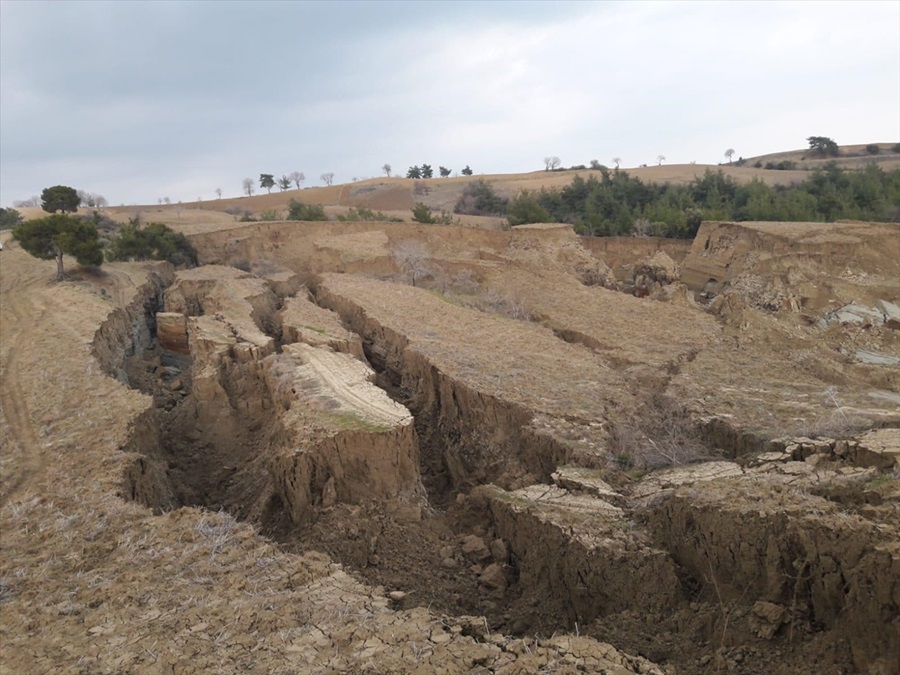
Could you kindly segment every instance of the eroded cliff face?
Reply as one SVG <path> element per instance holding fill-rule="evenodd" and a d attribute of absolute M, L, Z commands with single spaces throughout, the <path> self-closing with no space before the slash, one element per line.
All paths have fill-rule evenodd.
<path fill-rule="evenodd" d="M 880 298 L 891 300 L 900 296 L 900 264 L 897 257 L 900 226 L 895 224 L 841 223 L 825 225 L 817 223 L 755 223 L 703 222 L 682 265 L 682 280 L 695 292 L 705 291 L 712 296 L 731 288 L 750 305 L 774 311 L 802 312 L 815 316 L 830 308 L 855 301 L 871 306 Z"/>
<path fill-rule="evenodd" d="M 130 365 L 137 355 L 141 355 L 153 344 L 156 312 L 161 308 L 164 291 L 174 278 L 174 269 L 169 264 L 158 264 L 149 272 L 147 281 L 128 305 L 114 310 L 98 328 L 92 342 L 92 353 L 104 373 L 122 382 L 129 382 Z M 146 410 L 130 421 L 131 430 L 128 441 L 121 449 L 129 459 L 123 477 L 120 493 L 123 497 L 138 502 L 158 513 L 172 508 L 178 503 L 167 473 L 167 459 L 160 447 L 160 431 L 152 400 L 148 398 Z"/>
<path fill-rule="evenodd" d="M 163 282 L 154 288 L 155 300 L 130 322 L 135 325 L 133 347 L 120 352 L 119 362 L 109 359 L 112 368 L 123 373 L 130 358 L 135 383 L 157 396 L 158 409 L 136 422 L 134 445 L 141 456 L 127 475 L 125 494 L 161 510 L 177 503 L 226 508 L 237 516 L 261 522 L 287 515 L 295 525 L 310 522 L 316 509 L 339 502 L 356 503 L 398 498 L 416 499 L 419 493 L 418 450 L 411 414 L 372 383 L 374 372 L 351 353 L 362 356 L 361 341 L 341 328 L 335 316 L 299 296 L 286 302 L 274 292 L 276 288 L 294 290 L 300 286 L 282 278 L 278 284 L 234 269 L 210 266 L 177 274 L 163 296 Z M 115 340 L 121 331 L 108 322 L 106 329 Z M 311 344 L 293 341 L 306 336 Z M 152 327 L 164 328 L 153 336 Z"/>

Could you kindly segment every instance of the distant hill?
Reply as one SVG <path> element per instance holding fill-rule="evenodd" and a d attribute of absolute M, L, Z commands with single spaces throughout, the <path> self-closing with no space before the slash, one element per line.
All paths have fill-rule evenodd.
<path fill-rule="evenodd" d="M 754 166 L 759 163 L 763 167 L 770 163 L 794 162 L 797 170 L 806 171 L 811 171 L 832 162 L 845 169 L 858 169 L 870 164 L 877 164 L 883 169 L 887 170 L 900 167 L 900 152 L 898 152 L 898 143 L 873 143 L 867 144 L 839 146 L 839 154 L 835 157 L 820 157 L 811 152 L 809 148 L 762 155 L 743 159 L 744 166 Z M 874 154 L 868 151 L 869 146 L 878 147 L 878 152 Z"/>
<path fill-rule="evenodd" d="M 158 218 L 167 222 L 183 224 L 235 220 L 246 214 L 258 215 L 264 212 L 286 212 L 291 199 L 310 204 L 323 204 L 331 215 L 345 213 L 352 207 L 364 207 L 391 216 L 409 219 L 409 212 L 416 202 L 423 202 L 433 209 L 451 212 L 466 185 L 480 178 L 488 182 L 501 197 L 513 198 L 523 189 L 533 190 L 561 188 L 570 183 L 576 174 L 584 176 L 599 173 L 590 169 L 541 171 L 513 174 L 487 174 L 418 180 L 396 177 L 383 177 L 325 187 L 308 187 L 255 195 L 169 205 L 152 205 L 109 208 L 109 212 L 122 218 L 140 212 L 145 219 Z M 840 146 L 838 157 L 818 158 L 807 148 L 746 158 L 723 164 L 666 164 L 658 166 L 622 167 L 629 175 L 651 183 L 685 184 L 709 170 L 720 171 L 742 184 L 757 179 L 771 186 L 795 184 L 806 180 L 812 171 L 832 161 L 846 169 L 859 169 L 873 163 L 888 171 L 900 166 L 900 154 L 895 143 L 877 143 L 879 154 L 869 154 L 866 145 Z M 502 219 L 476 216 L 459 216 L 462 223 L 492 227 Z M 785 162 L 794 162 L 792 169 L 765 168 Z"/>

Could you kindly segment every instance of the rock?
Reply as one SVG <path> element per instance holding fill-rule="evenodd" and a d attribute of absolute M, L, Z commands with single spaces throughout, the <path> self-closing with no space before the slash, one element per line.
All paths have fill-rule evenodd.
<path fill-rule="evenodd" d="M 900 331 L 900 305 L 884 300 L 880 299 L 875 302 L 875 307 L 884 314 L 885 320 L 885 327 Z"/>
<path fill-rule="evenodd" d="M 859 305 L 855 303 L 849 303 L 825 315 L 817 324 L 821 327 L 826 327 L 835 324 L 851 324 L 863 326 L 881 326 L 885 321 L 885 314 L 880 310 Z"/>
<path fill-rule="evenodd" d="M 768 640 L 772 638 L 781 626 L 785 623 L 787 615 L 787 610 L 782 606 L 772 603 L 764 601 L 757 601 L 752 608 L 751 626 L 758 637 Z"/>
<path fill-rule="evenodd" d="M 322 491 L 322 508 L 328 508 L 334 506 L 337 501 L 337 495 L 334 476 L 330 476 Z"/>
<path fill-rule="evenodd" d="M 594 496 L 604 501 L 619 507 L 625 506 L 627 499 L 615 490 L 610 485 L 600 478 L 597 471 L 573 466 L 561 466 L 552 475 L 553 482 L 561 488 L 571 491 L 586 493 Z"/>
<path fill-rule="evenodd" d="M 635 277 L 643 276 L 646 281 L 659 283 L 664 285 L 678 281 L 680 278 L 680 269 L 676 262 L 663 251 L 657 251 L 653 256 L 646 258 L 637 264 L 634 271 Z"/>
<path fill-rule="evenodd" d="M 848 452 L 850 461 L 853 465 L 863 467 L 875 467 L 880 470 L 890 470 L 900 466 L 900 429 L 894 428 L 885 428 L 868 432 L 859 438 L 858 445 L 848 444 Z"/>
<path fill-rule="evenodd" d="M 859 349 L 854 352 L 855 358 L 864 363 L 872 365 L 895 366 L 900 365 L 900 357 L 893 356 L 872 351 Z"/>
<path fill-rule="evenodd" d="M 506 564 L 509 559 L 509 554 L 507 544 L 501 539 L 496 539 L 491 542 L 490 549 L 492 556 L 497 563 Z"/>
<path fill-rule="evenodd" d="M 465 556 L 470 560 L 476 562 L 487 560 L 491 558 L 491 552 L 480 537 L 473 535 L 469 535 L 463 538 L 462 545 L 462 550 Z"/>
<path fill-rule="evenodd" d="M 484 586 L 492 590 L 502 591 L 506 589 L 507 583 L 506 576 L 503 568 L 500 564 L 492 563 L 485 568 L 479 577 L 479 584 Z"/>
<path fill-rule="evenodd" d="M 442 559 L 441 566 L 446 569 L 456 569 L 460 564 L 452 557 Z"/>

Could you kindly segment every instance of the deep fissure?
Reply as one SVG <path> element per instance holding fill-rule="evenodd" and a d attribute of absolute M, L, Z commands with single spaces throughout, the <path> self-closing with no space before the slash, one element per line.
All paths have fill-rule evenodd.
<path fill-rule="evenodd" d="M 426 406 L 412 374 L 393 368 L 376 336 L 342 315 L 343 324 L 361 334 L 366 358 L 376 371 L 376 384 L 412 411 L 419 440 L 420 476 L 427 489 L 428 501 L 397 508 L 363 503 L 323 503 L 324 497 L 315 497 L 310 507 L 317 512 L 308 522 L 295 523 L 287 516 L 288 505 L 277 491 L 254 493 L 255 479 L 272 469 L 256 459 L 274 444 L 289 442 L 275 414 L 274 402 L 259 361 L 238 362 L 233 353 L 223 372 L 236 376 L 243 367 L 245 377 L 226 378 L 221 383 L 228 399 L 230 422 L 214 431 L 193 424 L 211 403 L 194 397 L 192 357 L 160 348 L 155 317 L 163 306 L 162 290 L 145 305 L 145 327 L 135 326 L 132 349 L 127 349 L 124 369 L 129 383 L 154 397 L 161 449 L 175 504 L 226 510 L 237 518 L 252 520 L 289 551 L 323 550 L 358 573 L 365 580 L 407 594 L 397 601 L 399 607 L 426 605 L 453 614 L 474 613 L 486 615 L 492 625 L 513 633 L 548 632 L 605 617 L 565 606 L 591 583 L 585 569 L 574 569 L 576 585 L 561 572 L 561 587 L 545 587 L 521 576 L 520 562 L 496 529 L 497 516 L 481 497 L 470 495 L 471 485 L 455 485 L 446 468 L 445 452 L 452 444 L 465 442 L 463 429 L 442 426 L 440 396 Z M 709 583 L 698 565 L 692 570 L 678 567 L 676 584 L 682 588 L 679 604 L 710 594 Z M 743 436 L 723 423 L 711 430 L 736 456 L 758 449 L 756 437 Z M 284 307 L 286 296 L 278 296 L 274 311 L 253 320 L 274 342 L 273 354 L 281 354 L 286 346 L 272 317 Z M 236 402 L 249 398 L 259 399 L 257 408 L 242 410 Z M 550 591 L 546 607 L 538 606 L 535 591 Z M 484 572 L 498 564 L 503 574 L 486 580 Z M 665 652 L 653 653 L 648 646 L 643 652 L 655 658 L 666 658 Z M 544 615 L 545 622 L 528 618 L 528 613 Z M 148 471 L 142 458 L 139 472 Z M 202 305 L 194 316 L 204 316 Z"/>

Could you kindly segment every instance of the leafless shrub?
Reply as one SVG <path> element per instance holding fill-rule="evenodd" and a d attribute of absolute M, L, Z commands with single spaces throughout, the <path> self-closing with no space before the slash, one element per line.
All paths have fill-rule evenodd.
<path fill-rule="evenodd" d="M 515 319 L 528 321 L 533 318 L 524 298 L 516 292 L 508 291 L 504 292 L 497 289 L 491 289 L 482 295 L 475 298 L 475 303 L 480 309 Z"/>
<path fill-rule="evenodd" d="M 854 437 L 873 428 L 875 425 L 871 419 L 859 414 L 840 414 L 836 411 L 831 411 L 823 414 L 807 424 L 801 425 L 789 432 L 786 436 L 795 437 L 841 439 L 846 439 Z"/>
<path fill-rule="evenodd" d="M 393 252 L 393 258 L 403 274 L 409 277 L 413 286 L 417 286 L 417 281 L 430 274 L 430 267 L 428 263 L 430 253 L 427 247 L 420 241 L 411 239 L 398 243 Z"/>
<path fill-rule="evenodd" d="M 478 292 L 480 285 L 478 281 L 470 270 L 462 270 L 451 278 L 448 285 L 451 290 L 458 293 L 467 294 L 474 294 Z"/>
<path fill-rule="evenodd" d="M 649 236 L 651 233 L 651 222 L 645 218 L 639 218 L 634 221 L 632 232 L 633 236 Z"/>
<path fill-rule="evenodd" d="M 800 426 L 787 435 L 792 436 L 802 436 L 810 438 L 820 437 L 834 439 L 847 439 L 873 428 L 874 424 L 872 420 L 857 413 L 849 413 L 845 412 L 835 387 L 829 387 L 824 392 L 823 405 L 829 409 L 810 423 Z"/>
<path fill-rule="evenodd" d="M 228 214 L 234 216 L 248 216 L 253 213 L 249 210 L 236 205 L 227 207 L 224 211 Z"/>
<path fill-rule="evenodd" d="M 670 396 L 655 392 L 647 395 L 635 412 L 616 419 L 611 426 L 611 452 L 616 463 L 623 469 L 636 468 L 645 470 L 686 464 L 710 457 L 708 450 L 701 440 L 699 430 L 687 411 Z"/>

